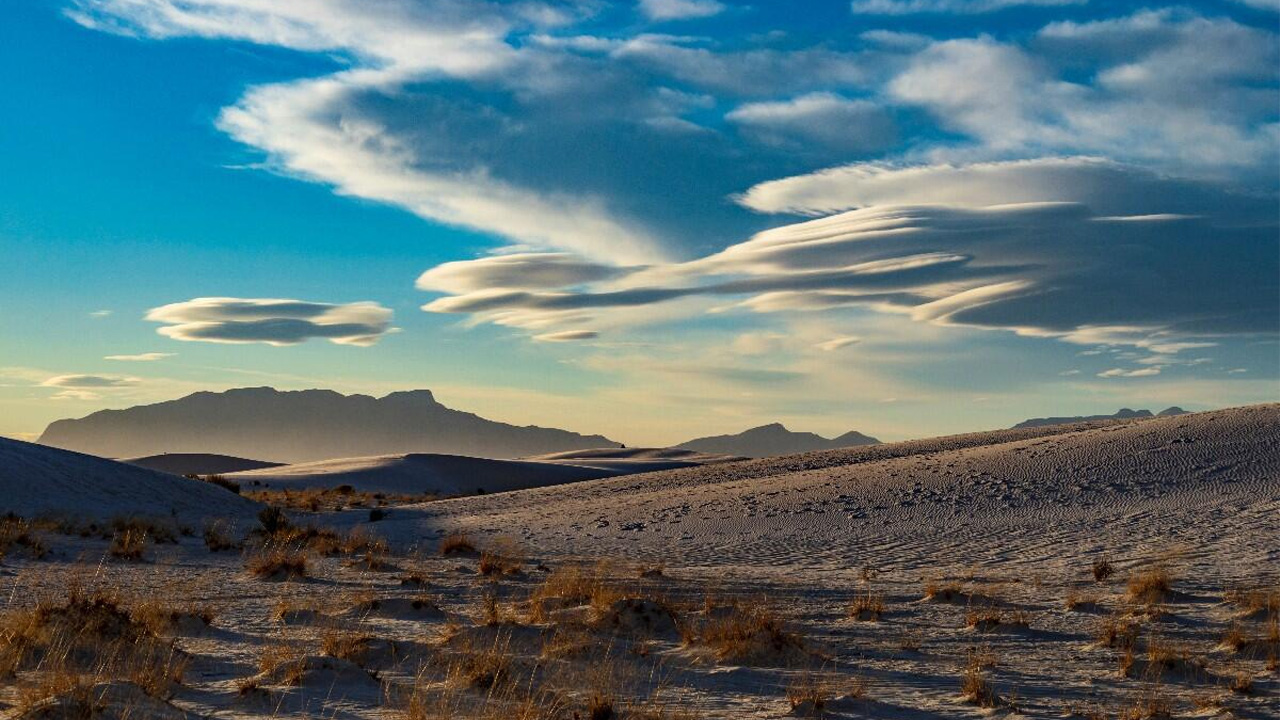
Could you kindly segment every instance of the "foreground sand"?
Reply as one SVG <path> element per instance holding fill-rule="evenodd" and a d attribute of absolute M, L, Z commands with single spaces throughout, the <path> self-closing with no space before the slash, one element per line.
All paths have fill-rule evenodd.
<path fill-rule="evenodd" d="M 211 627 L 187 618 L 162 631 L 192 657 L 170 703 L 151 708 L 228 717 L 593 717 L 606 699 L 620 716 L 766 718 L 819 713 L 835 718 L 1080 717 L 1277 717 L 1280 698 L 1275 656 L 1280 649 L 1280 406 L 1271 405 L 1135 422 L 1009 431 L 710 466 L 396 508 L 375 524 L 366 510 L 294 518 L 387 538 L 389 546 L 343 540 L 347 549 L 294 539 L 309 557 L 308 578 L 289 581 L 258 580 L 244 569 L 257 550 L 210 552 L 198 537 L 149 546 L 141 563 L 110 558 L 110 540 L 41 533 L 51 552 L 41 561 L 15 547 L 0 569 L 0 592 L 10 616 L 39 601 L 65 602 L 68 585 L 125 589 L 125 607 L 164 601 L 214 610 Z M 441 541 L 460 531 L 487 553 L 438 554 Z M 22 669 L 0 701 L 17 705 L 40 673 Z M 1105 556 L 1114 574 L 1095 582 L 1093 564 Z"/>

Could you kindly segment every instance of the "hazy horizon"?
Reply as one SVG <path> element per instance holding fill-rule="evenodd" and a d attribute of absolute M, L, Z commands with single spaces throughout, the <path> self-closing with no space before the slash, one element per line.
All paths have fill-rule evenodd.
<path fill-rule="evenodd" d="M 807 4 L 801 18 L 789 5 L 707 0 L 477 2 L 398 0 L 267 3 L 256 0 L 10 0 L 0 12 L 0 59 L 11 71 L 0 118 L 0 435 L 33 440 L 50 421 L 233 387 L 320 388 L 374 395 L 429 388 L 443 404 L 499 421 L 601 434 L 631 445 L 657 446 L 774 423 L 831 437 L 854 429 L 890 441 L 1009 426 L 1028 417 L 1108 414 L 1122 408 L 1203 410 L 1280 400 L 1280 37 L 1273 0 L 1106 4 L 1081 0 L 845 0 Z"/>

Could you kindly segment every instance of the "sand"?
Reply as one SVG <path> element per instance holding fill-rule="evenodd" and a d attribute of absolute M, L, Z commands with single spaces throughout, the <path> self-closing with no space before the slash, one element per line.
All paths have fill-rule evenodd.
<path fill-rule="evenodd" d="M 818 710 L 787 695 L 830 682 L 821 714 L 829 718 L 1106 717 L 1168 701 L 1176 716 L 1275 718 L 1280 680 L 1267 666 L 1267 610 L 1247 610 L 1231 591 L 1280 586 L 1280 404 L 1171 417 L 992 432 L 754 461 L 731 462 L 398 507 L 379 523 L 362 510 L 294 518 L 385 536 L 397 552 L 376 569 L 361 558 L 313 557 L 309 580 L 265 583 L 246 574 L 238 553 L 210 553 L 194 538 L 150 549 L 145 563 L 102 563 L 95 572 L 150 596 L 195 597 L 219 610 L 212 628 L 183 634 L 178 643 L 195 658 L 171 703 L 187 712 L 223 717 L 400 718 L 414 680 L 422 692 L 445 692 L 450 672 L 498 647 L 515 675 L 549 683 L 577 710 L 602 686 L 619 702 L 640 696 L 647 711 L 680 709 L 700 718 L 785 718 Z M 105 551 L 102 541 L 52 536 L 49 559 L 6 558 L 0 572 L 0 594 L 14 608 L 60 588 L 59 573 Z M 536 619 L 527 614 L 548 573 L 601 558 L 609 561 L 601 575 L 620 595 L 598 605 L 544 596 Z M 755 635 L 729 653 L 699 638 L 737 602 L 776 611 L 783 635 Z M 439 537 L 461 531 L 521 568 L 517 574 L 483 577 L 476 554 L 437 555 Z M 1153 605 L 1128 601 L 1125 580 L 1156 567 L 1169 571 L 1173 589 Z M 961 676 L 972 659 L 1001 699 L 993 709 L 977 707 L 961 698 Z M 1098 629 L 1111 619 L 1137 627 L 1136 656 L 1124 674 L 1122 650 L 1098 644 Z M 319 640 L 336 629 L 364 636 L 350 661 L 324 657 Z M 264 648 L 294 647 L 295 659 L 268 673 L 260 668 Z M 448 696 L 463 703 L 495 703 L 496 690 L 454 688 Z M 860 597 L 884 602 L 878 620 L 858 620 L 848 609 Z M 1114 577 L 1095 583 L 1090 564 L 1105 555 L 1115 565 Z M 313 608 L 275 620 L 281 598 Z M 1242 674 L 1253 683 L 1249 694 L 1227 689 Z M 1232 645 L 1222 640 L 1235 627 L 1245 639 Z M 258 678 L 256 690 L 241 692 L 245 678 Z M 1169 659 L 1151 660 L 1161 647 Z"/>

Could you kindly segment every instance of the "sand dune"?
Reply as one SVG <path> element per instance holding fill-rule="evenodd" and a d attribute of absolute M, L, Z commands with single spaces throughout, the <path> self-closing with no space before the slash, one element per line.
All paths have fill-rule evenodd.
<path fill-rule="evenodd" d="M 737 460 L 732 457 L 669 449 L 631 449 L 601 448 L 543 455 L 517 460 L 499 460 L 455 455 L 414 453 L 329 460 L 230 473 L 228 477 L 247 485 L 259 484 L 269 489 L 329 488 L 348 484 L 357 491 L 408 494 L 465 495 L 525 489 L 616 476 Z"/>
<path fill-rule="evenodd" d="M 608 471 L 559 463 L 500 460 L 441 454 L 412 453 L 318 461 L 228 474 L 227 477 L 245 485 L 262 486 L 269 489 L 330 488 L 345 484 L 361 492 L 406 494 L 463 495 L 514 490 L 600 478 L 616 474 Z"/>
<path fill-rule="evenodd" d="M 481 534 L 515 534 L 533 546 L 572 553 L 590 547 L 603 554 L 678 556 L 692 564 L 785 567 L 788 571 L 889 560 L 904 567 L 971 560 L 1060 565 L 1068 557 L 1127 547 L 1184 545 L 1207 557 L 1229 557 L 1245 566 L 1280 561 L 1274 526 L 1266 527 L 1280 512 L 1280 405 L 1264 405 L 1146 420 L 997 431 L 669 471 L 406 508 L 384 530 L 407 543 L 426 534 L 462 529 Z M 1230 553 L 1218 545 L 1233 542 Z"/>
<path fill-rule="evenodd" d="M 177 475 L 209 475 L 222 474 L 280 466 L 281 463 L 270 462 L 210 453 L 166 453 L 158 455 L 121 459 L 120 462 Z"/>
<path fill-rule="evenodd" d="M 123 515 L 140 515 L 174 519 L 197 528 L 206 518 L 221 517 L 249 521 L 258 510 L 258 504 L 213 485 L 123 463 L 35 444 L 0 438 L 0 513 L 10 512 L 29 517 L 45 514 L 67 515 L 83 519 L 107 519 Z"/>

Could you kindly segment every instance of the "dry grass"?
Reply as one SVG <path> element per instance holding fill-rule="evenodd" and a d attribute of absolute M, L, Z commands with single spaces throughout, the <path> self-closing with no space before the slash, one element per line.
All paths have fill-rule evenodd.
<path fill-rule="evenodd" d="M 983 708 L 995 708 L 1001 704 L 1001 700 L 990 680 L 985 669 L 988 665 L 978 653 L 971 653 L 961 678 L 961 697 L 967 702 Z"/>
<path fill-rule="evenodd" d="M 955 582 L 944 582 L 936 580 L 927 580 L 924 585 L 924 599 L 941 602 L 958 602 L 967 600 L 968 596 L 964 592 L 960 584 Z"/>
<path fill-rule="evenodd" d="M 202 538 L 205 545 L 211 552 L 228 551 L 241 549 L 242 544 L 235 540 L 226 521 L 222 520 L 214 520 L 206 525 L 203 531 Z"/>
<path fill-rule="evenodd" d="M 150 695 L 163 698 L 170 694 L 173 686 L 181 682 L 188 659 L 173 643 L 162 639 L 125 607 L 119 596 L 106 592 L 87 593 L 74 586 L 62 601 L 43 601 L 28 609 L 8 612 L 0 617 L 0 677 L 14 678 L 25 670 L 23 696 L 30 700 L 76 691 L 105 681 L 126 679 Z"/>
<path fill-rule="evenodd" d="M 789 683 L 785 693 L 793 713 L 806 716 L 822 717 L 830 704 L 838 698 L 855 699 L 866 697 L 867 688 L 865 680 L 861 678 L 849 678 L 833 674 L 805 671 Z"/>
<path fill-rule="evenodd" d="M 476 546 L 469 536 L 464 533 L 455 533 L 447 536 L 441 541 L 439 548 L 440 555 L 445 556 L 457 554 L 474 554 L 477 550 Z"/>
<path fill-rule="evenodd" d="M 705 619 L 698 627 L 687 626 L 681 629 L 686 643 L 710 648 L 719 660 L 744 663 L 771 664 L 811 654 L 801 635 L 788 629 L 782 619 L 770 608 L 761 601 L 739 601 L 730 606 L 726 611 Z"/>
<path fill-rule="evenodd" d="M 1102 583 L 1108 580 L 1115 572 L 1115 568 L 1109 558 L 1102 556 L 1093 561 L 1091 567 L 1091 573 L 1095 582 Z"/>
<path fill-rule="evenodd" d="M 312 512 L 335 512 L 353 508 L 364 508 L 379 509 L 387 507 L 433 501 L 443 497 L 431 493 L 416 494 L 403 494 L 357 491 L 348 484 L 330 488 L 310 488 L 271 490 L 253 490 L 243 493 L 246 497 L 269 505 L 285 509 Z"/>
<path fill-rule="evenodd" d="M 0 560 L 4 560 L 15 548 L 25 550 L 28 555 L 36 559 L 43 558 L 47 553 L 47 548 L 37 535 L 33 524 L 11 512 L 0 518 Z"/>
<path fill-rule="evenodd" d="M 308 562 L 305 554 L 282 547 L 264 549 L 250 556 L 246 561 L 246 569 L 254 577 L 265 580 L 298 580 L 308 578 Z"/>
<path fill-rule="evenodd" d="M 148 538 L 146 531 L 130 527 L 116 532 L 108 549 L 108 553 L 112 558 L 129 561 L 140 561 L 144 556 Z"/>
<path fill-rule="evenodd" d="M 861 621 L 879 621 L 885 612 L 885 603 L 883 595 L 873 593 L 869 590 L 856 596 L 849 606 L 848 613 L 849 617 Z"/>
<path fill-rule="evenodd" d="M 1132 574 L 1127 583 L 1127 596 L 1131 602 L 1153 605 L 1164 602 L 1172 591 L 1173 579 L 1172 575 L 1168 569 L 1161 565 L 1156 565 Z"/>

